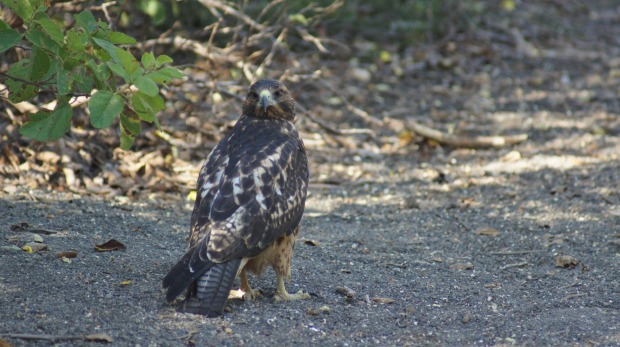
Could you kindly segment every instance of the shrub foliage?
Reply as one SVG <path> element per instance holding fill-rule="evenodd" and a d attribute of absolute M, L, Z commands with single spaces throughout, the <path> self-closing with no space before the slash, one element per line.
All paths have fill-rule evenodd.
<path fill-rule="evenodd" d="M 137 40 L 127 35 L 110 29 L 109 23 L 95 19 L 91 12 L 85 11 L 74 15 L 74 24 L 70 29 L 66 29 L 47 15 L 46 0 L 4 0 L 5 5 L 23 20 L 26 30 L 19 32 L 0 19 L 0 54 L 17 47 L 26 52 L 26 57 L 11 65 L 7 72 L 3 74 L 11 102 L 16 103 L 33 99 L 41 92 L 56 93 L 56 103 L 53 110 L 42 110 L 29 116 L 29 120 L 19 129 L 22 135 L 41 141 L 57 140 L 69 130 L 73 113 L 71 102 L 75 97 L 88 96 L 88 109 L 91 123 L 94 128 L 108 128 L 119 117 L 121 148 L 129 149 L 141 129 L 141 121 L 158 124 L 156 114 L 164 108 L 164 100 L 159 94 L 160 88 L 173 79 L 183 77 L 181 71 L 166 65 L 173 60 L 167 55 L 156 56 L 150 52 L 143 53 L 139 61 L 121 45 L 135 44 Z"/>

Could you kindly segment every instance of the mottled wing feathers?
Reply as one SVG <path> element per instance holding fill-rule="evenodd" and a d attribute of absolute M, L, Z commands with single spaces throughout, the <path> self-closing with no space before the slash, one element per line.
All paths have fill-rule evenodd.
<path fill-rule="evenodd" d="M 204 166 L 214 165 L 201 171 L 206 174 L 197 194 L 203 198 L 196 204 L 194 213 L 197 217 L 192 219 L 192 241 L 202 243 L 199 247 L 201 258 L 205 256 L 215 262 L 222 262 L 233 258 L 256 255 L 276 239 L 295 228 L 301 218 L 306 193 L 308 176 L 306 156 L 300 138 L 291 123 L 285 121 L 263 120 L 242 117 L 226 138 L 220 144 Z M 221 151 L 221 155 L 215 155 Z"/>
<path fill-rule="evenodd" d="M 190 248 L 164 279 L 164 287 L 168 288 L 167 299 L 172 300 L 216 263 L 222 263 L 230 260 L 256 256 L 278 238 L 293 231 L 300 222 L 303 212 L 307 188 L 308 174 L 305 150 L 297 132 L 292 124 L 286 121 L 266 120 L 247 117 L 242 117 L 206 159 L 199 176 L 197 197 L 191 219 Z"/>

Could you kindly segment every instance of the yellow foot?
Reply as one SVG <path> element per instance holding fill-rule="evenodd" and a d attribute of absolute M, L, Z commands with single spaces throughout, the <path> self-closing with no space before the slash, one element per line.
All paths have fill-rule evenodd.
<path fill-rule="evenodd" d="M 306 293 L 301 290 L 294 294 L 290 294 L 286 291 L 282 292 L 277 292 L 274 298 L 276 302 L 285 301 L 300 300 L 305 299 L 309 299 L 312 297 L 307 293 Z"/>
<path fill-rule="evenodd" d="M 249 301 L 253 300 L 261 296 L 262 294 L 261 290 L 260 288 L 252 289 L 251 288 L 246 291 L 240 289 L 240 291 L 244 291 L 244 297 L 243 295 L 244 300 Z"/>

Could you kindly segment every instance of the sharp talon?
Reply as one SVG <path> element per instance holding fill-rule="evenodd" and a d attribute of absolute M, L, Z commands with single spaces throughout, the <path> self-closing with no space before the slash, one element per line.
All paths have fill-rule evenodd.
<path fill-rule="evenodd" d="M 262 296 L 262 290 L 259 288 L 255 288 L 257 289 L 251 289 L 247 291 L 246 290 L 244 296 L 243 294 L 243 299 L 247 301 L 251 301 L 261 296 Z"/>
<path fill-rule="evenodd" d="M 281 293 L 277 293 L 274 298 L 276 302 L 285 301 L 302 300 L 306 299 L 310 299 L 311 297 L 308 293 L 304 293 L 302 289 L 295 294 Z"/>

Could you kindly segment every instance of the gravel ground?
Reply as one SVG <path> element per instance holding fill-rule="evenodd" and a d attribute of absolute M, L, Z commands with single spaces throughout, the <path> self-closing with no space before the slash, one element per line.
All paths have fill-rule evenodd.
<path fill-rule="evenodd" d="M 173 196 L 159 196 L 147 201 L 105 200 L 58 192 L 22 191 L 0 197 L 0 291 L 0 334 L 25 334 L 49 338 L 45 341 L 3 336 L 11 345 L 81 345 L 95 342 L 62 339 L 81 335 L 104 334 L 118 346 L 175 345 L 264 345 L 276 340 L 278 344 L 377 345 L 620 345 L 620 204 L 617 187 L 620 172 L 617 160 L 559 170 L 548 168 L 526 170 L 522 173 L 489 171 L 457 177 L 459 170 L 470 166 L 452 156 L 432 165 L 407 162 L 366 162 L 358 166 L 386 178 L 395 166 L 404 172 L 382 182 L 345 186 L 313 185 L 310 192 L 301 239 L 296 247 L 292 281 L 288 286 L 290 292 L 302 289 L 313 294 L 312 300 L 274 304 L 275 276 L 271 271 L 251 281 L 263 289 L 265 296 L 253 302 L 230 300 L 224 318 L 210 319 L 174 312 L 174 306 L 165 303 L 160 280 L 184 250 L 191 204 Z M 31 254 L 14 248 L 36 238 L 40 236 L 49 249 Z M 93 247 L 114 238 L 127 247 L 124 251 L 97 252 Z M 57 252 L 77 250 L 70 263 L 56 257 Z M 55 231 L 51 234 L 23 230 L 40 228 Z M 557 266 L 558 255 L 565 257 L 566 268 Z M 518 160 L 501 168 L 519 167 Z"/>
<path fill-rule="evenodd" d="M 617 101 L 620 63 L 618 4 L 606 1 L 583 5 L 571 2 L 556 18 L 575 22 L 575 32 L 553 32 L 545 21 L 521 28 L 540 50 L 512 49 L 510 36 L 501 37 L 486 51 L 461 56 L 458 44 L 454 53 L 456 66 L 449 70 L 431 64 L 399 79 L 388 77 L 381 81 L 390 93 L 359 87 L 369 104 L 357 105 L 373 113 L 397 108 L 443 129 L 451 127 L 477 134 L 529 133 L 528 141 L 509 148 L 482 150 L 450 149 L 431 143 L 417 143 L 389 153 L 369 148 L 325 150 L 319 142 L 307 139 L 312 181 L 300 239 L 295 250 L 290 293 L 301 289 L 312 294 L 311 300 L 275 304 L 275 274 L 270 270 L 259 278 L 250 278 L 251 284 L 263 288 L 264 296 L 252 302 L 230 299 L 224 317 L 213 319 L 175 312 L 173 304 L 165 303 L 160 280 L 184 252 L 192 204 L 181 195 L 144 193 L 140 199 L 115 198 L 111 199 L 21 187 L 0 187 L 0 346 L 30 346 L 103 344 L 106 339 L 114 346 L 297 345 L 355 346 L 364 345 L 530 346 L 569 345 L 620 346 L 620 105 Z M 99 253 L 94 247 L 114 238 L 127 249 Z M 48 249 L 30 253 L 21 250 L 28 242 L 45 243 Z M 58 258 L 58 252 L 77 251 L 76 258 Z"/>

